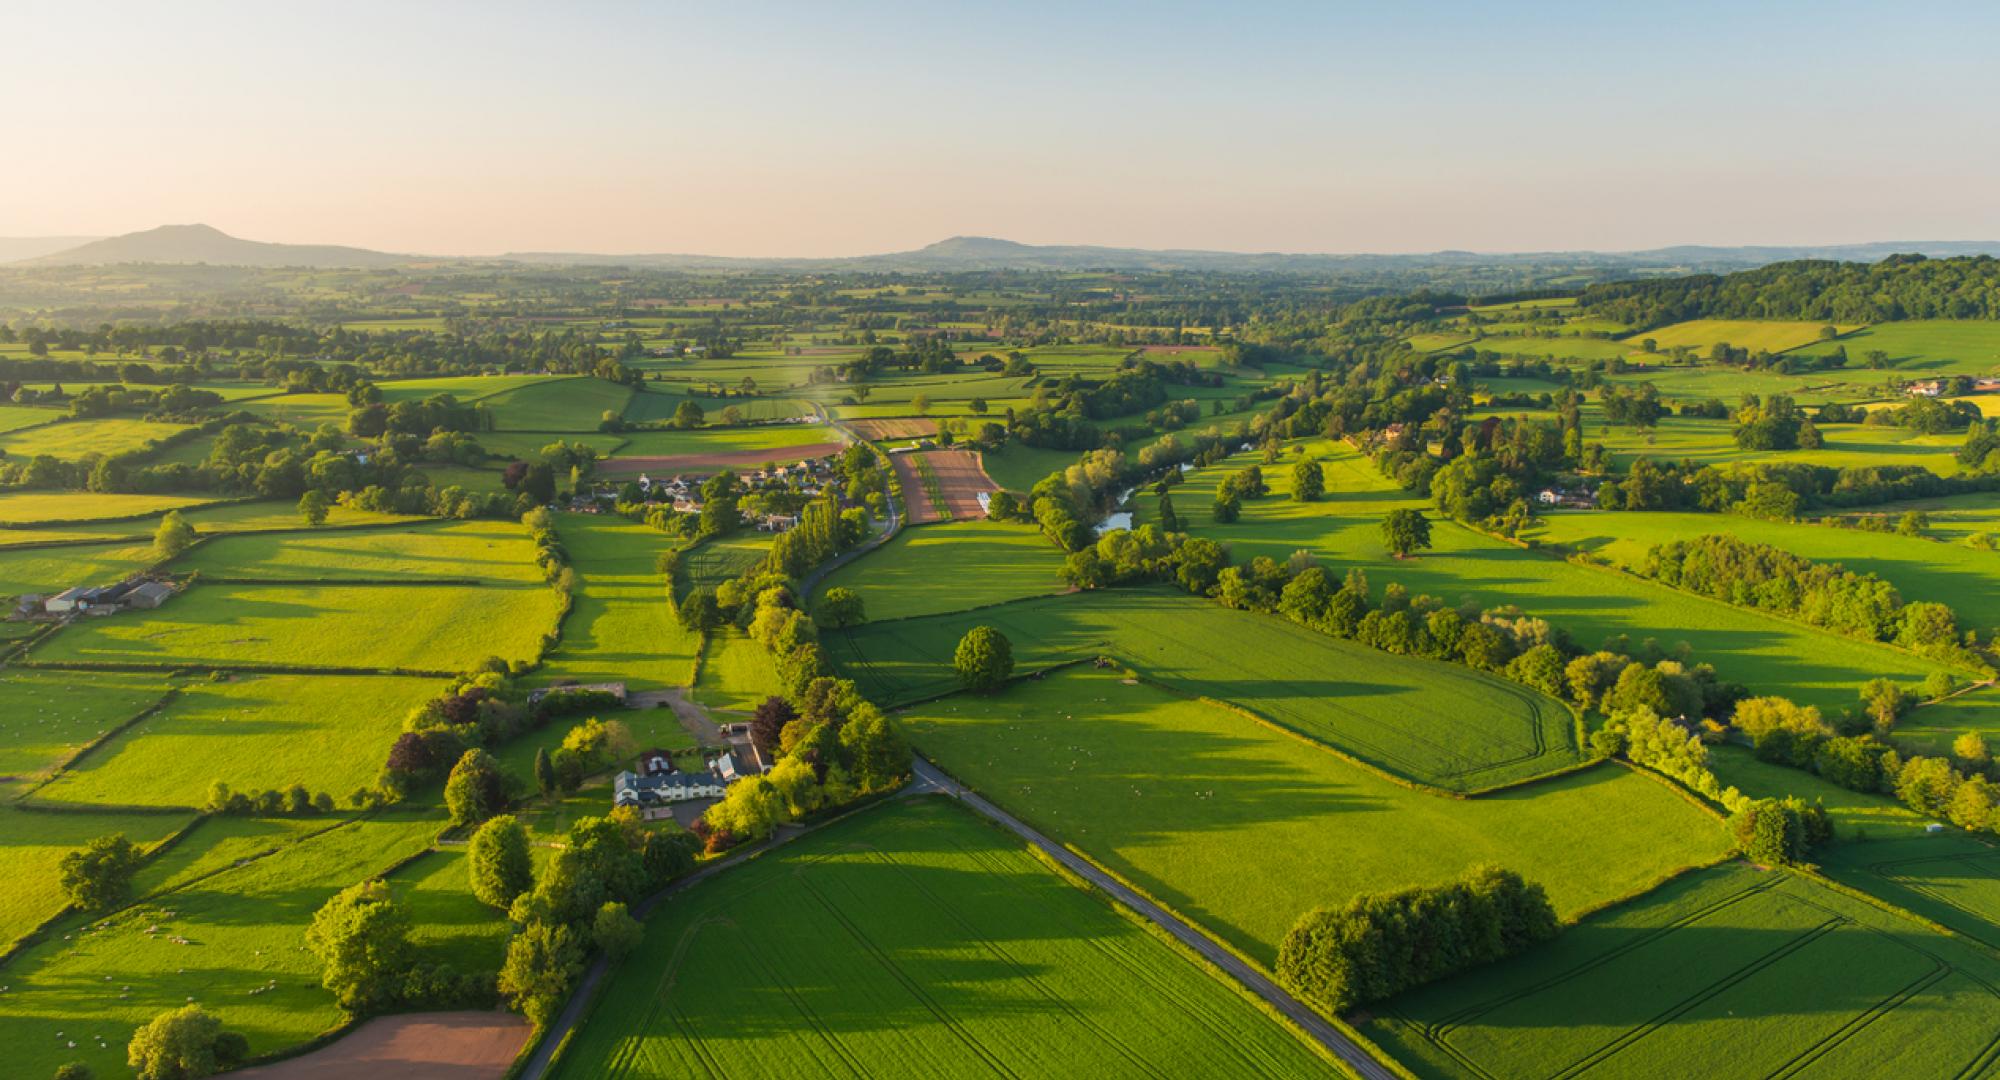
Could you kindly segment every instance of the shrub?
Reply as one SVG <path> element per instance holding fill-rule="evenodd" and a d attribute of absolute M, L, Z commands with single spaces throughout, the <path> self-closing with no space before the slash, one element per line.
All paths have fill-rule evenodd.
<path fill-rule="evenodd" d="M 514 816 L 502 815 L 488 820 L 474 835 L 469 846 L 468 855 L 472 891 L 481 902 L 505 911 L 518 896 L 533 886 L 533 863 L 526 829 Z"/>

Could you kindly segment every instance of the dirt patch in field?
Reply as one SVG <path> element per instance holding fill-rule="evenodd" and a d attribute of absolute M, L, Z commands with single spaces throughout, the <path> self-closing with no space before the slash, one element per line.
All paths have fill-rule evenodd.
<path fill-rule="evenodd" d="M 769 462 L 786 465 L 839 453 L 846 447 L 841 442 L 825 443 L 685 455 L 613 457 L 599 463 L 596 470 L 599 474 L 621 476 L 645 473 L 671 477 L 678 473 L 710 473 L 723 469 L 757 468 Z"/>
<path fill-rule="evenodd" d="M 870 441 L 888 439 L 933 437 L 939 432 L 936 420 L 921 418 L 872 418 L 848 421 L 847 425 L 863 438 Z"/>
<path fill-rule="evenodd" d="M 1148 356 L 1165 356 L 1171 358 L 1197 358 L 1216 355 L 1220 350 L 1214 346 L 1147 345 L 1143 350 Z"/>
<path fill-rule="evenodd" d="M 934 450 L 891 455 L 899 478 L 912 525 L 947 520 L 978 520 L 985 517 L 977 495 L 1000 490 L 984 471 L 982 455 L 978 451 L 958 450 Z M 927 467 L 934 483 L 927 484 L 923 473 Z"/>
<path fill-rule="evenodd" d="M 497 1080 L 505 1074 L 531 1032 L 525 1019 L 505 1011 L 418 1014 L 373 1018 L 330 1045 L 293 1059 L 229 1074 L 247 1080 Z"/>

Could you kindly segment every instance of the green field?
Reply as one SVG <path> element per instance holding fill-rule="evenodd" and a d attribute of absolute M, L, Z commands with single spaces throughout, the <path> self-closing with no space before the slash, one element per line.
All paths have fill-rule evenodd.
<path fill-rule="evenodd" d="M 441 682 L 411 678 L 322 676 L 239 676 L 231 682 L 188 682 L 167 707 L 111 740 L 35 794 L 39 800 L 117 805 L 201 806 L 213 781 L 223 781 L 236 790 L 286 789 L 295 783 L 342 801 L 350 791 L 373 784 L 407 714 L 445 688 Z"/>
<path fill-rule="evenodd" d="M 648 383 L 632 396 L 624 411 L 623 418 L 632 423 L 663 422 L 672 419 L 681 401 L 692 400 L 703 409 L 709 423 L 719 423 L 724 409 L 735 408 L 745 421 L 781 420 L 812 414 L 809 405 L 797 398 L 760 396 L 719 398 L 705 396 L 691 398 L 682 391 L 666 389 L 662 383 Z"/>
<path fill-rule="evenodd" d="M 215 497 L 204 495 L 173 495 L 24 491 L 0 492 L 0 524 L 12 526 L 54 521 L 96 521 L 161 513 L 167 510 L 216 502 Z"/>
<path fill-rule="evenodd" d="M 1693 1069 L 1717 1075 L 1851 1078 L 1984 1075 L 1993 1065 L 2000 1020 L 2000 960 L 1798 876 L 1733 865 L 1690 876 L 1631 904 L 1599 915 L 1520 957 L 1393 999 L 1365 1028 L 1422 1077 L 1566 1076 L 1683 1077 Z"/>
<path fill-rule="evenodd" d="M 1935 756 L 1950 756 L 1952 742 L 1963 733 L 1976 732 L 1986 739 L 1990 745 L 2000 749 L 2000 691 L 1990 688 L 1960 695 L 1932 704 L 1922 705 L 1899 721 L 1895 729 L 1893 741 L 1907 752 Z"/>
<path fill-rule="evenodd" d="M 252 1053 L 266 1053 L 303 1042 L 342 1020 L 330 994 L 319 986 L 319 964 L 300 944 L 313 912 L 334 893 L 426 847 L 439 823 L 408 815 L 390 815 L 304 836 L 272 853 L 145 900 L 84 930 L 37 944 L 9 963 L 0 1013 L 0 1038 L 11 1048 L 9 1066 L 23 1076 L 47 1076 L 66 1060 L 84 1060 L 102 1076 L 124 1075 L 125 1046 L 135 1026 L 191 1000 L 206 1006 L 250 1040 Z M 432 959 L 451 960 L 474 953 L 492 956 L 507 931 L 505 921 L 463 893 L 445 920 L 435 908 L 426 929 Z M 393 879 L 416 890 L 434 869 L 426 859 Z M 60 815 L 91 822 L 97 816 Z"/>
<path fill-rule="evenodd" d="M 1944 375 L 1988 375 L 2000 370 L 2000 323 L 1968 319 L 1964 320 L 1915 320 L 1881 323 L 1843 337 L 1839 342 L 1812 346 L 1799 350 L 1806 355 L 1828 352 L 1837 345 L 1844 347 L 1849 357 L 1849 369 L 1861 369 L 1867 353 L 1878 350 L 1887 353 L 1899 378 Z M 1868 372 L 1878 383 L 1882 373 Z"/>
<path fill-rule="evenodd" d="M 97 837 L 121 832 L 139 846 L 153 845 L 190 821 L 188 814 L 95 813 L 87 814 L 31 812 L 0 804 L 0 841 L 6 844 L 8 887 L 0 890 L 0 943 L 10 944 L 62 910 L 66 904 L 58 882 L 58 865 L 63 855 Z M 0 993 L 0 1025 L 10 1010 L 18 1006 L 10 989 Z M 18 972 L 14 964 L 9 964 L 1 986 Z"/>
<path fill-rule="evenodd" d="M 493 411 L 495 428 L 499 431 L 597 432 L 605 411 L 621 416 L 633 392 L 630 387 L 587 376 L 572 376 L 535 380 L 479 397 L 477 402 Z"/>
<path fill-rule="evenodd" d="M 681 628 L 668 603 L 666 578 L 655 570 L 656 557 L 676 543 L 653 528 L 612 515 L 559 514 L 558 532 L 581 582 L 560 641 L 537 676 L 551 682 L 625 682 L 634 691 L 686 685 L 690 680 L 699 638 Z"/>
<path fill-rule="evenodd" d="M 49 423 L 63 419 L 68 414 L 63 410 L 30 406 L 0 405 L 0 434 Z"/>
<path fill-rule="evenodd" d="M 715 588 L 724 582 L 738 577 L 763 561 L 770 551 L 776 535 L 751 529 L 740 529 L 732 533 L 709 538 L 687 549 L 679 576 L 684 589 Z"/>
<path fill-rule="evenodd" d="M 1917 465 L 1946 476 L 1959 471 L 1955 453 L 1963 441 L 1963 434 L 1927 435 L 1896 427 L 1832 423 L 1821 428 L 1824 445 L 1816 450 L 1765 451 L 1740 449 L 1734 440 L 1734 421 L 1678 417 L 1664 419 L 1649 433 L 1625 426 L 1607 427 L 1586 418 L 1589 441 L 1604 443 L 1621 468 L 1640 456 L 1659 462 L 1692 461 L 1698 465 L 1725 465 L 1739 463 L 1802 464 L 1839 468 Z"/>
<path fill-rule="evenodd" d="M 140 449 L 171 434 L 187 429 L 190 425 L 154 422 L 132 419 L 92 419 L 71 421 L 17 431 L 0 436 L 0 449 L 10 458 L 30 458 L 43 455 L 69 460 L 80 458 L 87 454 L 114 454 Z"/>
<path fill-rule="evenodd" d="M 701 1075 L 1024 1076 L 1320 1076 L 1335 1070 L 1317 1051 L 1172 947 L 1042 865 L 1018 842 L 939 798 L 879 808 L 693 890 L 651 920 L 644 946 L 619 969 L 589 1024 L 564 1049 L 556 1076 L 632 1079 Z"/>
<path fill-rule="evenodd" d="M 1381 543 L 1380 522 L 1388 509 L 1413 506 L 1436 518 L 1427 501 L 1409 496 L 1353 451 L 1319 442 L 1309 448 L 1326 462 L 1327 497 L 1313 504 L 1289 501 L 1290 465 L 1264 468 L 1274 495 L 1244 503 L 1239 521 L 1224 528 L 1207 520 L 1215 486 L 1227 474 L 1257 459 L 1245 454 L 1188 475 L 1187 482 L 1170 490 L 1179 514 L 1194 534 L 1227 542 L 1237 563 L 1262 555 L 1282 561 L 1301 548 L 1313 553 L 1337 577 L 1351 567 L 1364 568 L 1378 596 L 1387 583 L 1402 583 L 1412 595 L 1428 593 L 1452 605 L 1469 596 L 1484 607 L 1512 604 L 1569 632 L 1579 646 L 1593 649 L 1610 636 L 1690 643 L 1696 660 L 1714 663 L 1723 678 L 1743 682 L 1758 693 L 1777 694 L 1824 707 L 1846 707 L 1860 683 L 1877 675 L 1918 682 L 1937 666 L 1903 652 L 1684 593 L 1608 569 L 1579 565 L 1500 541 L 1445 521 L 1433 521 L 1434 548 L 1410 559 L 1396 560 Z M 1149 493 L 1139 496 L 1139 521 L 1155 520 L 1157 499 Z"/>
<path fill-rule="evenodd" d="M 135 664 L 164 667 L 281 665 L 290 667 L 461 672 L 494 655 L 510 660 L 531 658 L 539 651 L 542 635 L 554 627 L 559 602 L 553 590 L 540 584 L 476 587 L 444 585 L 381 586 L 216 584 L 195 586 L 153 611 L 135 611 L 67 626 L 32 651 L 34 661 Z"/>
<path fill-rule="evenodd" d="M 1127 685 L 1115 672 L 1075 669 L 1013 686 L 993 698 L 958 696 L 907 710 L 900 719 L 915 746 L 982 794 L 1095 860 L 1267 966 L 1292 921 L 1314 905 L 1338 905 L 1354 895 L 1445 880 L 1480 862 L 1499 862 L 1545 885 L 1561 913 L 1572 914 L 1640 890 L 1677 868 L 1718 858 L 1729 846 L 1722 827 L 1655 778 L 1609 764 L 1496 795 L 1460 800 L 1414 791 L 1344 761 L 1313 743 L 1266 727 L 1228 709 L 1192 701 L 1145 684 Z"/>
<path fill-rule="evenodd" d="M 907 528 L 881 548 L 827 576 L 821 590 L 846 587 L 861 595 L 868 620 L 881 620 L 940 613 L 1009 600 L 1055 593 L 1067 588 L 1059 576 L 1064 557 L 1034 526 L 976 520 Z"/>
<path fill-rule="evenodd" d="M 761 645 L 738 630 L 726 628 L 709 633 L 699 673 L 692 688 L 694 700 L 709 708 L 750 711 L 769 697 L 783 693 L 774 657 Z"/>
<path fill-rule="evenodd" d="M 989 477 L 1002 488 L 1022 494 L 1029 492 L 1035 484 L 1052 473 L 1061 471 L 1076 463 L 1080 456 L 1077 452 L 1031 447 L 1010 441 L 997 451 L 989 451 L 982 454 L 982 464 Z"/>
<path fill-rule="evenodd" d="M 1396 656 L 1298 627 L 1275 617 L 1231 611 L 1206 600 L 1166 591 L 1118 591 L 1071 597 L 1052 597 L 940 616 L 877 623 L 823 636 L 832 660 L 879 702 L 908 702 L 958 689 L 950 658 L 958 642 L 975 625 L 993 625 L 1012 641 L 1017 674 L 1105 653 L 1184 694 L 1225 701 L 1403 777 L 1455 790 L 1482 789 L 1538 775 L 1578 761 L 1572 714 L 1555 700 L 1461 665 Z"/>
<path fill-rule="evenodd" d="M 155 564 L 157 559 L 149 542 L 114 542 L 23 548 L 0 548 L 0 597 L 36 594 L 47 596 L 77 585 L 101 585 L 112 584 Z"/>
<path fill-rule="evenodd" d="M 411 580 L 437 579 L 540 583 L 544 573 L 534 564 L 535 549 L 522 525 L 505 521 L 463 521 L 385 529 L 351 530 L 326 529 L 288 533 L 216 537 L 190 551 L 171 564 L 173 572 L 198 571 L 206 578 L 280 580 Z"/>
<path fill-rule="evenodd" d="M 1719 532 L 1752 542 L 1766 544 L 1817 561 L 1837 563 L 1857 573 L 1873 573 L 1892 583 L 1907 601 L 1936 601 L 1956 608 L 1966 626 L 1988 631 L 2000 626 L 2000 554 L 1913 537 L 1810 524 L 1775 522 L 1735 515 L 1661 512 L 1567 511 L 1546 515 L 1533 537 L 1592 553 L 1630 570 L 1643 564 L 1647 550 L 1654 545 Z"/>
<path fill-rule="evenodd" d="M 786 465 L 799 459 L 791 448 L 817 444 L 842 442 L 841 436 L 830 427 L 812 424 L 775 424 L 744 427 L 679 430 L 650 430 L 625 433 L 625 441 L 615 456 L 620 458 L 686 456 L 768 450 L 773 461 Z"/>
<path fill-rule="evenodd" d="M 161 700 L 167 686 L 158 676 L 145 674 L 50 672 L 16 668 L 0 672 L 0 781 L 38 776 L 77 750 Z"/>
<path fill-rule="evenodd" d="M 1664 351 L 1677 346 L 1687 346 L 1705 354 L 1716 343 L 1726 343 L 1736 348 L 1777 353 L 1818 342 L 1824 323 L 1804 321 L 1698 319 L 1635 333 L 1628 339 L 1634 347 L 1647 339 L 1654 340 L 1657 350 Z M 1844 333 L 1858 328 L 1852 325 L 1837 325 L 1837 329 Z"/>

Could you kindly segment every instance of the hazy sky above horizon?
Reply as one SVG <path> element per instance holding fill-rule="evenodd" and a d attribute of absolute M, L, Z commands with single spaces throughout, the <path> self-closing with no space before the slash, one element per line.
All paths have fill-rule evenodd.
<path fill-rule="evenodd" d="M 1665 245 L 2000 239 L 2000 4 L 1644 4 L 1303 3 L 1177 4 L 75 3 L 8 12 L 0 100 L 11 160 L 0 166 L 0 236 L 104 235 L 196 220 L 248 238 L 441 254 L 544 250 L 822 256 L 902 250 L 960 233 L 1045 243 L 1323 252 L 1644 248 Z"/>

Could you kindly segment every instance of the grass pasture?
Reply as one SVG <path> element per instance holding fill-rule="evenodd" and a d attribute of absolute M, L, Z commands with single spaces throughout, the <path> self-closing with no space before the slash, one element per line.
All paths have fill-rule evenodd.
<path fill-rule="evenodd" d="M 839 434 L 826 426 L 814 424 L 774 424 L 740 427 L 681 430 L 650 430 L 625 433 L 625 442 L 618 450 L 616 457 L 678 457 L 767 450 L 771 460 L 785 465 L 799 460 L 793 448 L 840 442 Z"/>
<path fill-rule="evenodd" d="M 1861 368 L 1867 353 L 1878 350 L 1887 353 L 1898 376 L 1987 375 L 2000 370 L 2000 323 L 1969 319 L 1965 320 L 1909 320 L 1877 324 L 1845 336 L 1838 342 L 1815 345 L 1799 350 L 1803 354 L 1829 353 L 1836 345 L 1846 348 L 1850 371 Z M 1878 381 L 1881 373 L 1863 372 Z"/>
<path fill-rule="evenodd" d="M 128 612 L 66 626 L 31 652 L 39 662 L 128 664 L 163 667 L 245 666 L 462 672 L 494 654 L 508 660 L 532 658 L 539 651 L 542 635 L 554 627 L 559 602 L 553 590 L 540 584 L 476 587 L 448 585 L 371 586 L 341 585 L 213 584 L 192 587 L 156 610 Z"/>
<path fill-rule="evenodd" d="M 32 594 L 50 595 L 76 585 L 101 585 L 112 584 L 152 565 L 157 561 L 148 540 L 39 547 L 0 547 L 0 598 Z"/>
<path fill-rule="evenodd" d="M 11 527 L 29 526 L 44 522 L 68 522 L 101 521 L 157 514 L 170 510 L 213 503 L 217 499 L 204 495 L 128 494 L 72 492 L 13 491 L 0 494 L 0 525 Z"/>
<path fill-rule="evenodd" d="M 908 702 L 957 689 L 951 656 L 962 636 L 976 625 L 994 625 L 1012 641 L 1017 674 L 1106 653 L 1184 694 L 1221 700 L 1411 780 L 1454 790 L 1482 789 L 1545 773 L 1579 760 L 1572 715 L 1562 703 L 1460 665 L 1399 657 L 1300 628 L 1282 619 L 1231 611 L 1209 601 L 1158 590 L 1117 591 L 1036 599 L 939 616 L 874 623 L 826 636 L 830 657 L 879 703 Z"/>
<path fill-rule="evenodd" d="M 656 915 L 637 954 L 619 968 L 591 1020 L 564 1049 L 555 1076 L 645 1080 L 693 1075 L 844 1075 L 926 1077 L 984 1074 L 1110 1077 L 1180 1075 L 1263 1077 L 1328 1075 L 1335 1068 L 1310 1046 L 1169 945 L 1046 868 L 1017 841 L 940 798 L 882 807 L 692 889 Z"/>
<path fill-rule="evenodd" d="M 1721 825 L 1653 778 L 1610 764 L 1492 796 L 1450 800 L 1392 783 L 1317 746 L 1217 706 L 1189 700 L 1147 684 L 1126 684 L 1116 672 L 1079 668 L 1014 685 L 992 697 L 958 696 L 911 708 L 898 716 L 914 745 L 983 795 L 1091 857 L 1268 967 L 1293 920 L 1315 905 L 1338 905 L 1354 895 L 1446 880 L 1478 862 L 1500 862 L 1545 885 L 1559 910 L 1569 915 L 1639 890 L 1679 867 L 1717 859 L 1729 846 Z"/>
<path fill-rule="evenodd" d="M 633 423 L 664 422 L 671 419 L 682 400 L 692 400 L 701 407 L 710 422 L 719 422 L 724 409 L 735 408 L 745 421 L 769 421 L 811 415 L 811 410 L 805 402 L 794 398 L 757 396 L 720 398 L 704 396 L 692 397 L 680 391 L 668 389 L 661 383 L 647 383 L 634 393 L 623 413 L 624 419 Z"/>
<path fill-rule="evenodd" d="M 764 560 L 770 552 L 775 535 L 746 528 L 728 534 L 710 538 L 686 549 L 679 577 L 688 590 L 699 588 L 713 589 L 724 582 L 738 577 Z"/>
<path fill-rule="evenodd" d="M 633 392 L 630 387 L 589 376 L 565 376 L 534 380 L 478 397 L 478 403 L 493 411 L 496 431 L 596 432 L 605 412 L 622 415 Z"/>
<path fill-rule="evenodd" d="M 665 576 L 655 571 L 657 557 L 676 543 L 650 527 L 614 515 L 559 514 L 558 532 L 581 581 L 560 640 L 537 676 L 550 682 L 626 682 L 631 689 L 644 690 L 686 685 L 690 680 L 699 638 L 682 629 L 669 606 Z"/>
<path fill-rule="evenodd" d="M 1401 490 L 1355 452 L 1320 441 L 1306 447 L 1324 462 L 1327 494 L 1319 503 L 1296 503 L 1288 499 L 1292 456 L 1264 470 L 1274 494 L 1243 504 L 1241 518 L 1230 526 L 1216 526 L 1206 514 L 1220 479 L 1258 457 L 1238 454 L 1215 467 L 1187 473 L 1187 482 L 1170 489 L 1178 512 L 1192 533 L 1228 543 L 1237 563 L 1263 554 L 1282 562 L 1301 548 L 1315 554 L 1336 578 L 1353 566 L 1365 570 L 1377 595 L 1391 582 L 1402 584 L 1413 596 L 1427 593 L 1453 605 L 1468 597 L 1487 607 L 1510 603 L 1567 631 L 1580 646 L 1595 647 L 1612 636 L 1690 643 L 1696 660 L 1714 663 L 1722 677 L 1745 683 L 1757 693 L 1778 694 L 1823 707 L 1847 707 L 1861 682 L 1879 675 L 1914 684 L 1937 666 L 1907 653 L 1688 594 L 1604 568 L 1580 565 L 1501 541 L 1436 518 L 1430 504 Z M 1411 559 L 1396 560 L 1381 543 L 1380 523 L 1387 510 L 1398 507 L 1419 508 L 1433 518 L 1433 549 Z M 1157 521 L 1157 498 L 1148 492 L 1136 496 L 1138 522 Z"/>
<path fill-rule="evenodd" d="M 1647 339 L 1653 340 L 1657 352 L 1684 345 L 1704 354 L 1717 343 L 1726 343 L 1736 348 L 1779 353 L 1820 342 L 1823 323 L 1808 321 L 1697 319 L 1635 333 L 1628 340 L 1634 348 Z M 1859 328 L 1850 324 L 1835 326 L 1843 334 Z"/>
<path fill-rule="evenodd" d="M 822 588 L 846 587 L 862 597 L 865 615 L 872 621 L 943 613 L 1005 601 L 1060 592 L 1067 588 L 1059 577 L 1064 557 L 1033 525 L 969 520 L 904 530 L 883 547 L 833 572 Z"/>
<path fill-rule="evenodd" d="M 303 835 L 270 854 L 150 897 L 65 939 L 59 936 L 32 946 L 9 964 L 7 993 L 0 1000 L 0 1037 L 9 1047 L 9 1067 L 23 1076 L 47 1076 L 64 1061 L 83 1060 L 101 1076 L 125 1075 L 125 1046 L 135 1026 L 192 1000 L 218 1013 L 229 1027 L 247 1035 L 253 1055 L 267 1053 L 303 1042 L 341 1021 L 331 995 L 319 986 L 319 964 L 300 944 L 313 912 L 337 891 L 384 869 L 428 845 L 439 823 L 405 814 L 389 814 Z M 505 921 L 465 895 L 448 920 L 430 924 L 426 952 L 446 961 L 469 952 L 468 941 L 505 934 Z M 411 890 L 432 856 L 391 879 Z M 98 815 L 59 815 L 89 822 Z M 170 826 L 185 820 L 154 816 Z"/>
<path fill-rule="evenodd" d="M 92 453 L 111 455 L 139 449 L 167 436 L 187 429 L 190 425 L 118 418 L 76 420 L 16 431 L 0 436 L 0 448 L 9 458 L 29 458 L 45 455 L 72 461 Z"/>
<path fill-rule="evenodd" d="M 384 529 L 350 530 L 324 529 L 293 532 L 214 537 L 178 558 L 170 568 L 176 572 L 198 571 L 206 578 L 311 581 L 346 580 L 411 580 L 437 579 L 535 583 L 543 581 L 531 540 L 520 524 L 504 521 L 475 520 Z"/>
<path fill-rule="evenodd" d="M 58 864 L 64 855 L 98 837 L 121 833 L 143 848 L 162 840 L 191 820 L 188 814 L 103 813 L 79 814 L 32 812 L 0 804 L 0 846 L 5 849 L 8 886 L 0 891 L 0 943 L 11 944 L 65 907 L 58 879 Z M 4 1029 L 6 1015 L 19 1005 L 11 987 L 0 995 L 0 1029 Z M 19 973 L 11 964 L 3 984 Z"/>
<path fill-rule="evenodd" d="M 692 688 L 693 698 L 706 707 L 749 712 L 771 696 L 783 694 L 775 659 L 764 647 L 739 630 L 726 628 L 709 633 L 699 673 Z"/>
<path fill-rule="evenodd" d="M 1655 545 L 1710 533 L 1730 534 L 1746 541 L 1766 544 L 1816 561 L 1839 563 L 1852 571 L 1876 574 L 1895 585 L 1906 601 L 1934 601 L 1953 606 L 1967 625 L 1987 630 L 2000 626 L 2000 554 L 1918 538 L 1809 524 L 1774 522 L 1734 515 L 1668 512 L 1566 511 L 1544 516 L 1536 538 L 1590 552 L 1628 569 L 1643 565 L 1646 550 Z"/>
<path fill-rule="evenodd" d="M 1721 1075 L 1850 1078 L 1983 1075 L 1993 1064 L 2000 1021 L 1999 963 L 1990 956 L 1795 875 L 1734 864 L 1692 875 L 1635 902 L 1597 916 L 1521 956 L 1396 998 L 1364 1028 L 1424 1077 L 1562 1076 L 1682 1077 L 1693 1067 L 1722 1068 Z"/>
<path fill-rule="evenodd" d="M 194 807 L 201 805 L 212 783 L 221 780 L 237 790 L 282 789 L 296 783 L 339 800 L 374 781 L 406 714 L 443 690 L 441 683 L 421 678 L 253 675 L 226 682 L 187 682 L 168 706 L 109 741 L 36 793 L 36 799 L 70 803 Z"/>
<path fill-rule="evenodd" d="M 18 780 L 42 775 L 75 751 L 158 702 L 166 692 L 166 682 L 157 676 L 140 674 L 52 672 L 13 668 L 0 672 L 0 780 Z"/>

